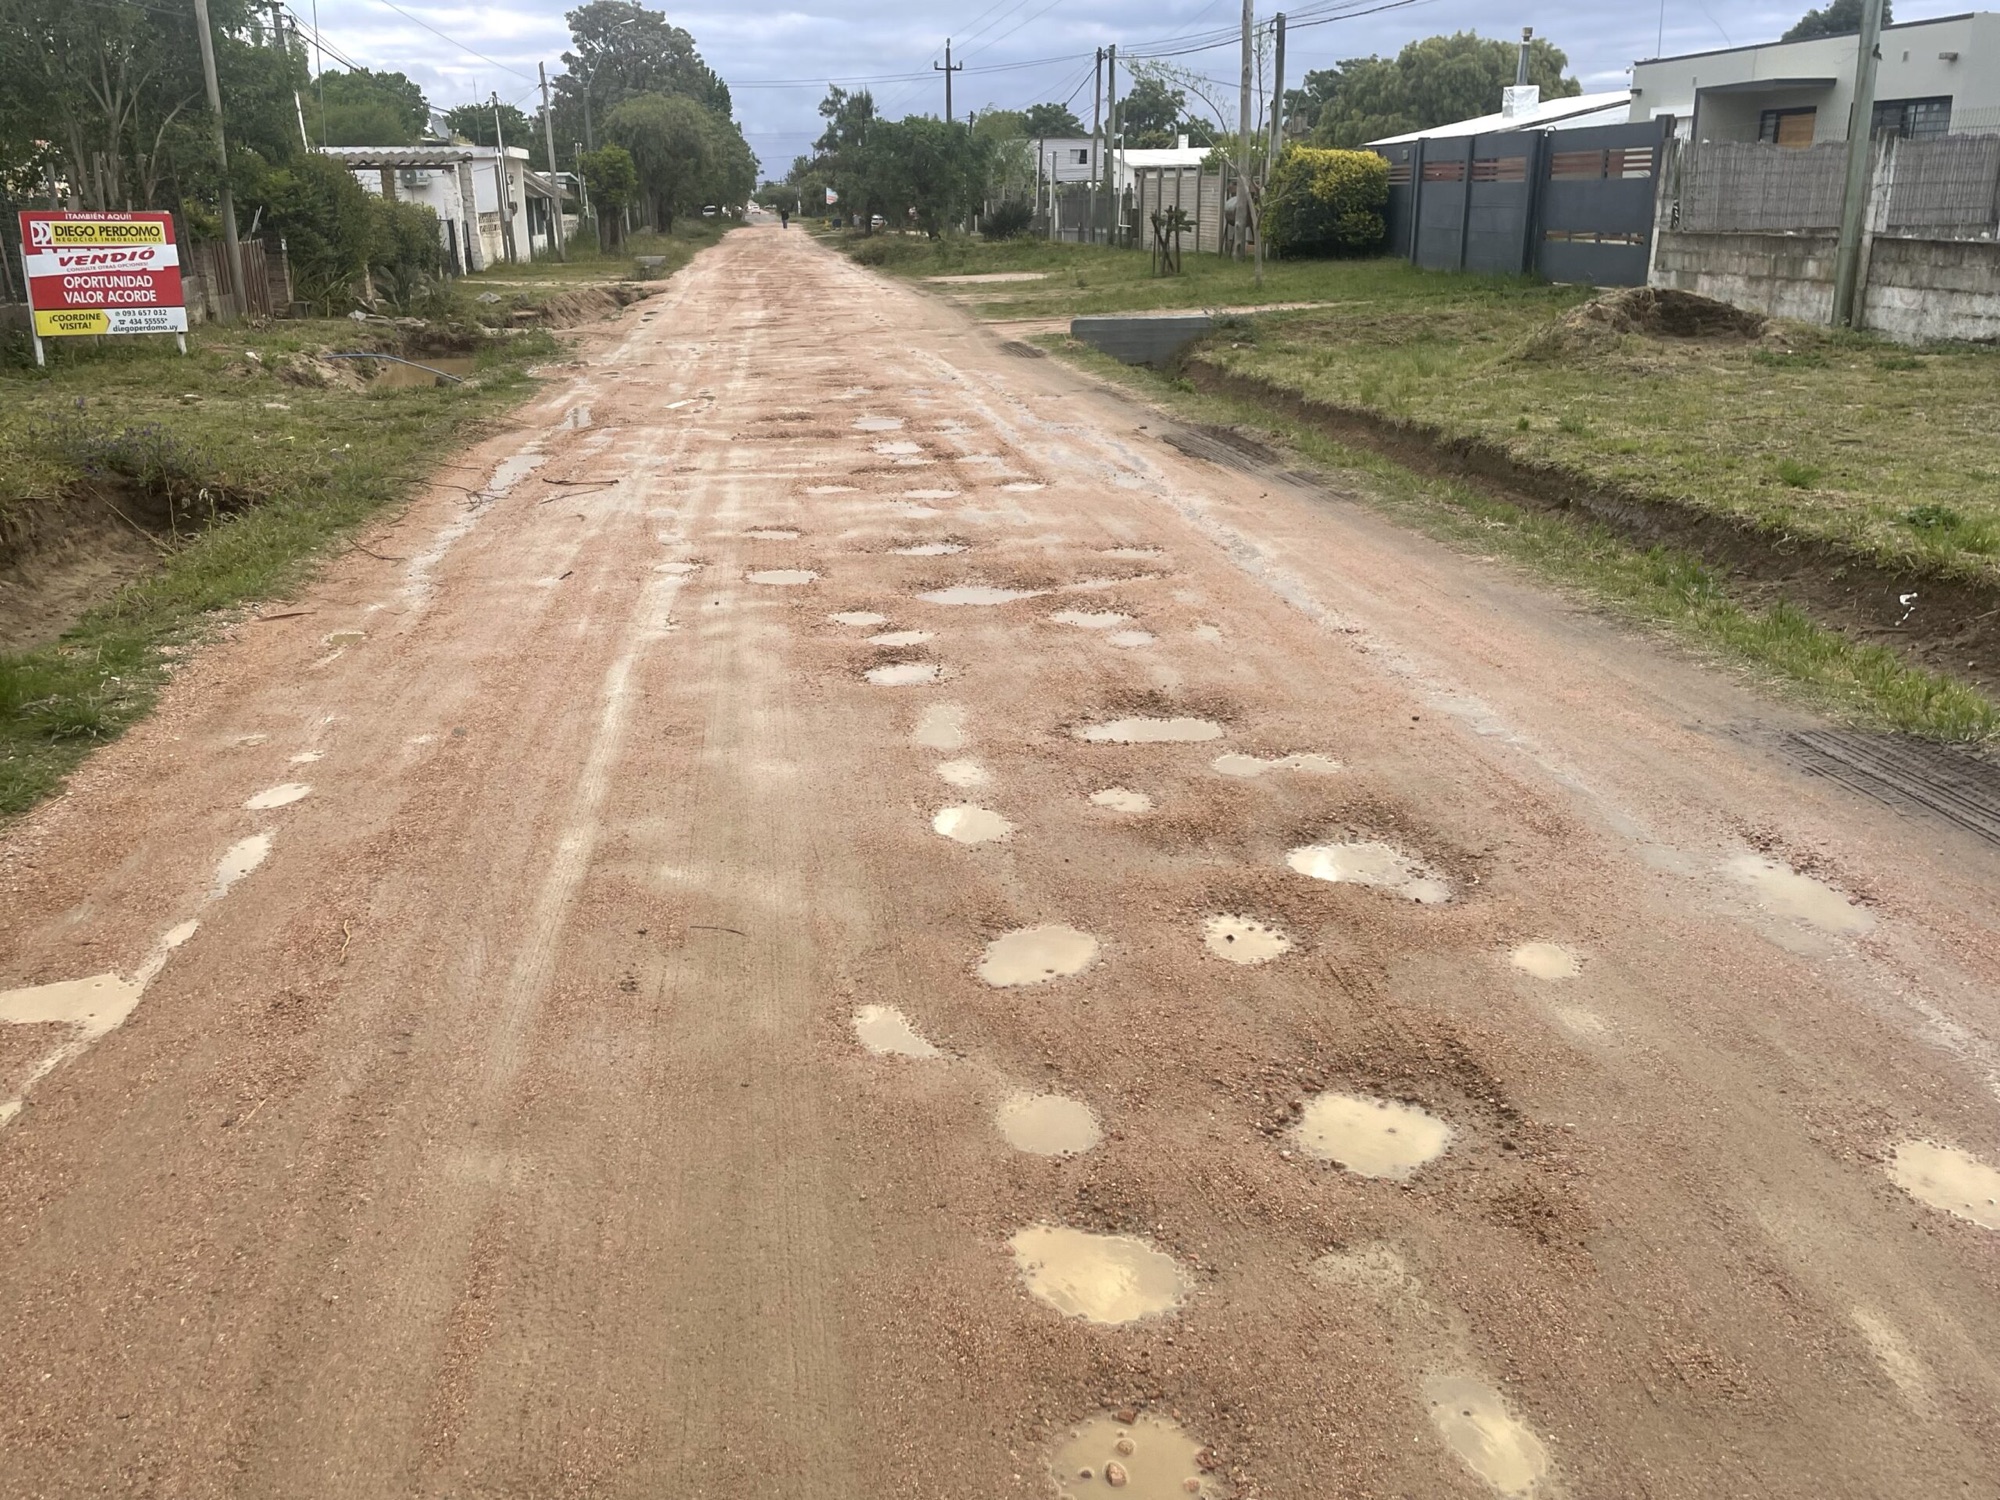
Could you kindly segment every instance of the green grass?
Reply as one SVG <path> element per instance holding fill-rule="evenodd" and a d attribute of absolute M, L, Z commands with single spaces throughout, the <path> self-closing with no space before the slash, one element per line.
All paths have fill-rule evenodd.
<path fill-rule="evenodd" d="M 1621 616 L 1659 628 L 1705 655 L 1750 670 L 1763 685 L 1855 723 L 1949 741 L 1982 741 L 2000 734 L 2000 707 L 1975 689 L 1915 666 L 1887 648 L 1855 643 L 1786 602 L 1759 609 L 1731 595 L 1725 578 L 1685 551 L 1667 547 L 1637 548 L 1600 525 L 1523 509 L 1465 485 L 1423 477 L 1373 452 L 1343 445 L 1322 432 L 1245 401 L 1196 393 L 1186 383 L 1118 363 L 1062 336 L 1045 336 L 1034 341 L 1103 378 L 1130 386 L 1187 420 L 1238 425 L 1264 433 L 1404 524 L 1468 550 L 1508 558 L 1540 577 Z"/>
<path fill-rule="evenodd" d="M 526 265 L 502 264 L 462 278 L 459 284 L 475 293 L 487 289 L 522 297 L 522 305 L 532 305 L 557 292 L 576 289 L 578 285 L 635 278 L 638 256 L 662 256 L 664 263 L 654 277 L 671 276 L 699 252 L 739 225 L 732 219 L 681 218 L 670 234 L 633 233 L 617 251 L 601 251 L 587 239 L 568 244 L 566 260 L 540 259 Z"/>

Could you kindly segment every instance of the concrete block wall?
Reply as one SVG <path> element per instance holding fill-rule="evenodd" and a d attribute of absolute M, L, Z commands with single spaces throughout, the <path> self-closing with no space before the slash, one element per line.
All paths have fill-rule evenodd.
<path fill-rule="evenodd" d="M 2000 243 L 1981 241 L 1876 238 L 1873 245 L 1864 297 L 1865 326 L 1906 342 L 2000 339 Z"/>
<path fill-rule="evenodd" d="M 1836 236 L 1811 234 L 1707 233 L 1663 231 L 1658 233 L 1651 284 L 1702 295 L 1772 316 L 1824 324 L 1831 322 Z"/>

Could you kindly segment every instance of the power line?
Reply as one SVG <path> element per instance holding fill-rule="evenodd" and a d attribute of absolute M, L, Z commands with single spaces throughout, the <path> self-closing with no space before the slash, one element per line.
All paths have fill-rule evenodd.
<path fill-rule="evenodd" d="M 470 55 L 493 66 L 515 75 L 533 84 L 537 80 L 517 69 L 493 59 L 466 46 L 460 41 L 393 3 L 393 0 L 374 0 L 379 4 L 395 12 Z"/>

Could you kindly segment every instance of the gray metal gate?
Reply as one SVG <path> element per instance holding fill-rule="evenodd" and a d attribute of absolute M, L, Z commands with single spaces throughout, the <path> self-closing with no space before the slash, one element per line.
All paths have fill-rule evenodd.
<path fill-rule="evenodd" d="M 1664 120 L 1632 124 L 1584 128 L 1551 133 L 1540 183 L 1535 269 L 1548 280 L 1607 286 L 1638 286 L 1647 281 L 1666 126 Z"/>
<path fill-rule="evenodd" d="M 1386 253 L 1409 259 L 1412 254 L 1412 230 L 1415 195 L 1414 175 L 1418 152 L 1416 142 L 1376 147 L 1377 152 L 1388 161 L 1388 198 L 1385 210 Z"/>

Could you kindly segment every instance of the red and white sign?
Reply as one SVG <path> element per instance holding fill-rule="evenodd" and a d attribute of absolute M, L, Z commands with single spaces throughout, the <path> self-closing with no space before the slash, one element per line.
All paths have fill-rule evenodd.
<path fill-rule="evenodd" d="M 168 213 L 88 214 L 23 212 L 19 215 L 27 288 L 35 335 L 45 337 L 91 334 L 184 333 L 188 327 L 172 218 Z"/>

